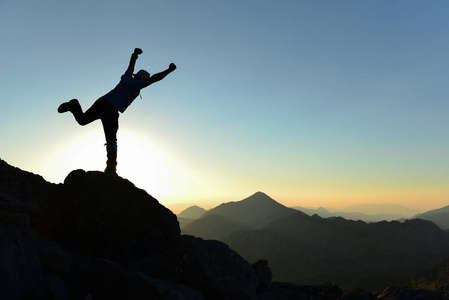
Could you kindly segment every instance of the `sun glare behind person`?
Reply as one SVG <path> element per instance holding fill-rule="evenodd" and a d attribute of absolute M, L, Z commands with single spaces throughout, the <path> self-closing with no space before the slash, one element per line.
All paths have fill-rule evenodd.
<path fill-rule="evenodd" d="M 173 166 L 168 160 L 167 155 L 160 144 L 156 141 L 150 140 L 144 136 L 131 131 L 123 130 L 119 135 L 120 145 L 119 154 L 120 162 L 117 166 L 120 176 L 129 180 L 139 188 L 145 189 L 148 193 L 157 198 L 165 196 L 170 193 L 170 188 L 174 183 L 171 175 Z"/>
<path fill-rule="evenodd" d="M 130 180 L 137 187 L 145 190 L 151 195 L 156 198 L 165 196 L 173 192 L 173 185 L 177 186 L 178 176 L 173 176 L 177 164 L 173 162 L 173 158 L 169 157 L 170 153 L 159 143 L 153 140 L 149 140 L 146 136 L 137 132 L 124 129 L 119 133 L 118 138 L 120 145 L 118 156 L 120 161 L 116 168 L 120 171 L 120 177 Z M 82 134 L 76 134 L 65 144 L 59 144 L 54 148 L 53 152 L 34 162 L 33 168 L 46 175 L 46 180 L 53 182 L 63 182 L 67 175 L 73 170 L 82 169 L 86 171 L 102 171 L 104 164 L 104 149 L 106 146 L 101 141 L 103 134 L 96 130 L 90 130 Z M 58 164 L 54 163 L 57 160 Z"/>

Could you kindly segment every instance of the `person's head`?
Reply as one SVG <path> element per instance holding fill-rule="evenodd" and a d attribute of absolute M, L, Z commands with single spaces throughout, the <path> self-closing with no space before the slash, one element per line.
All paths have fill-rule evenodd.
<path fill-rule="evenodd" d="M 150 78 L 150 74 L 147 71 L 143 70 L 139 70 L 135 75 L 134 73 L 134 77 L 135 79 L 144 80 Z"/>

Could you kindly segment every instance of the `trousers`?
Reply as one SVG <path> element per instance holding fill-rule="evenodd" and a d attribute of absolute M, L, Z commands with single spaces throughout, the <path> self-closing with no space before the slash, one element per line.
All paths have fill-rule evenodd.
<path fill-rule="evenodd" d="M 87 111 L 83 112 L 81 106 L 77 106 L 71 110 L 77 122 L 83 126 L 88 124 L 96 120 L 100 119 L 102 123 L 105 135 L 107 154 L 107 167 L 114 168 L 117 164 L 117 133 L 119 126 L 118 120 L 119 118 L 119 112 L 114 106 L 103 97 L 97 99 L 94 103 Z"/>

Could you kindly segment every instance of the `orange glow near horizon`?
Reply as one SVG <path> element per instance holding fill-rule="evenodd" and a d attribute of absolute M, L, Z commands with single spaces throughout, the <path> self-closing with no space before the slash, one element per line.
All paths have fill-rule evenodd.
<path fill-rule="evenodd" d="M 333 178 L 331 173 L 327 179 L 316 174 L 305 179 L 293 174 L 284 173 L 282 177 L 278 176 L 274 182 L 271 177 L 261 174 L 257 177 L 239 173 L 237 169 L 235 173 L 209 169 L 203 165 L 185 161 L 181 151 L 152 138 L 151 134 L 144 133 L 135 128 L 119 130 L 118 137 L 118 172 L 120 176 L 131 181 L 139 188 L 145 189 L 148 193 L 175 212 L 179 212 L 193 204 L 209 209 L 225 202 L 240 201 L 258 191 L 263 192 L 286 207 L 299 206 L 309 208 L 325 207 L 339 209 L 355 204 L 367 203 L 395 203 L 424 211 L 440 208 L 448 204 L 448 187 L 444 183 L 432 184 L 416 184 L 378 181 L 374 184 L 367 183 L 368 179 L 347 180 Z M 84 127 L 66 144 L 58 145 L 49 153 L 24 169 L 42 175 L 46 180 L 56 183 L 63 182 L 64 178 L 74 169 L 94 170 L 103 171 L 105 166 L 106 151 L 100 122 L 86 131 Z"/>

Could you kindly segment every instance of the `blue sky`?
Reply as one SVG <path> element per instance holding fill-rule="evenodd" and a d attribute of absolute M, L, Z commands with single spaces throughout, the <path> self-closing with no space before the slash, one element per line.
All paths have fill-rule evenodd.
<path fill-rule="evenodd" d="M 130 55 L 136 46 L 144 49 L 135 66 L 153 73 L 165 70 L 172 61 L 179 68 L 163 80 L 143 90 L 141 96 L 120 116 L 118 172 L 167 205 L 197 203 L 204 206 L 242 199 L 259 190 L 287 205 L 341 207 L 355 203 L 399 203 L 419 209 L 434 209 L 449 203 L 449 161 L 448 72 L 449 26 L 447 1 L 224 1 L 18 1 L 0 0 L 0 94 L 3 108 L 0 113 L 0 157 L 13 165 L 41 175 L 51 182 L 61 182 L 72 169 L 103 170 L 105 161 L 104 136 L 99 122 L 81 128 L 69 114 L 60 115 L 55 110 L 61 102 L 77 98 L 85 109 L 115 86 L 128 64 Z"/>

